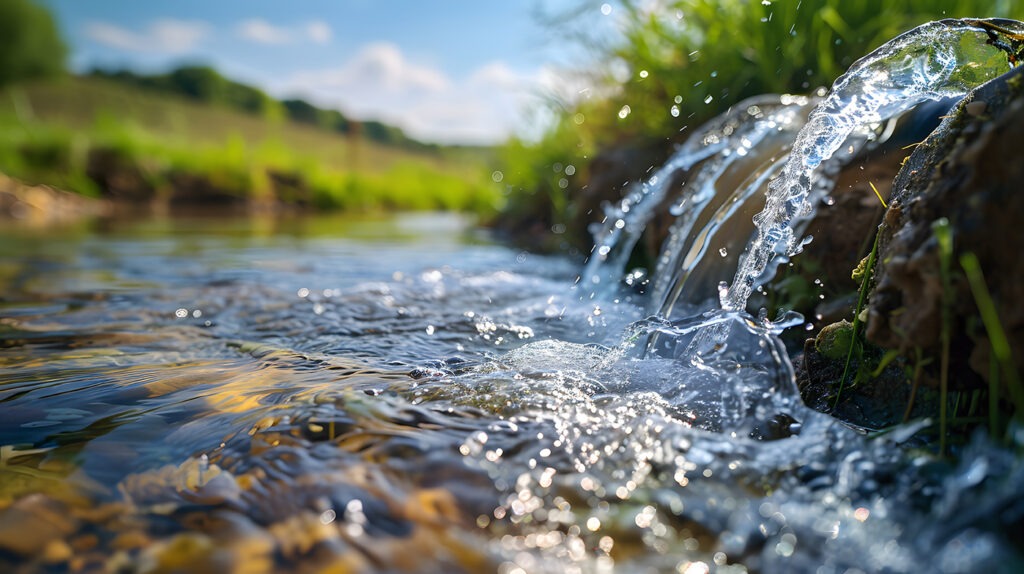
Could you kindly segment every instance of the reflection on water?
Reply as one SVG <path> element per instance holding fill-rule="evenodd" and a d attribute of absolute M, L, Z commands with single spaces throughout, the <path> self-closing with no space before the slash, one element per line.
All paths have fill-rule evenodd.
<path fill-rule="evenodd" d="M 727 328 L 749 333 L 750 345 L 717 355 L 716 374 L 734 354 L 755 367 L 719 380 L 697 365 L 684 368 L 665 357 L 638 359 L 626 327 L 642 318 L 639 301 L 579 298 L 568 289 L 577 270 L 570 262 L 511 251 L 449 217 L 419 216 L 363 222 L 340 220 L 174 220 L 116 222 L 44 234 L 5 228 L 0 241 L 0 571 L 305 571 L 692 572 L 893 570 L 1011 570 L 1021 563 L 1010 542 L 1024 469 L 1012 455 L 979 443 L 960 469 L 914 455 L 911 430 L 870 441 L 789 399 L 786 380 L 772 379 L 770 366 L 779 359 L 766 330 L 730 316 L 716 318 Z M 729 387 L 748 399 L 735 418 Z M 658 325 L 683 337 L 688 326 Z"/>

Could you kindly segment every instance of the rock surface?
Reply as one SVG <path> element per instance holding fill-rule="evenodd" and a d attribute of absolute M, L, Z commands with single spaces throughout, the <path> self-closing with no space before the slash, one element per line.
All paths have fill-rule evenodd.
<path fill-rule="evenodd" d="M 934 225 L 941 217 L 948 220 L 953 239 L 949 280 L 953 290 L 948 295 L 952 337 L 949 379 L 954 388 L 977 386 L 989 376 L 991 344 L 958 258 L 972 252 L 978 258 L 1019 370 L 1024 368 L 1024 270 L 1024 225 L 1024 194 L 1019 193 L 1024 177 L 1020 135 L 1024 129 L 1024 70 L 1018 68 L 970 93 L 947 117 L 940 127 L 913 152 L 893 183 L 894 196 L 881 228 L 874 290 L 870 294 L 867 339 L 880 346 L 899 349 L 908 354 L 916 348 L 933 357 L 940 356 L 944 288 L 939 243 Z"/>

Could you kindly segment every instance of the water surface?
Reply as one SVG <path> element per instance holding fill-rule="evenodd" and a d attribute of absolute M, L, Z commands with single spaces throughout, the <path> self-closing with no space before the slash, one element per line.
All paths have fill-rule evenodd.
<path fill-rule="evenodd" d="M 1021 564 L 1008 526 L 1024 474 L 1018 459 L 979 440 L 957 468 L 915 450 L 914 428 L 871 440 L 801 405 L 786 357 L 771 329 L 740 314 L 717 316 L 731 346 L 702 362 L 680 360 L 671 350 L 644 359 L 638 333 L 657 329 L 682 350 L 703 324 L 643 322 L 643 302 L 624 292 L 603 297 L 582 296 L 571 288 L 579 267 L 575 262 L 525 253 L 494 243 L 483 232 L 452 216 L 413 215 L 378 219 L 167 219 L 104 222 L 45 233 L 8 226 L 0 232 L 0 568 L 6 571 L 389 571 L 606 572 L 879 571 L 1011 571 Z"/>

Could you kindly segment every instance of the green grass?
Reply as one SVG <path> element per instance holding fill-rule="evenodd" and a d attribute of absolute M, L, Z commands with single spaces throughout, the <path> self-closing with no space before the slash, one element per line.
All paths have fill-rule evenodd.
<path fill-rule="evenodd" d="M 320 209 L 401 210 L 441 209 L 491 213 L 499 206 L 500 192 L 489 177 L 493 169 L 493 151 L 482 148 L 446 148 L 418 151 L 379 144 L 364 138 L 349 137 L 312 126 L 262 118 L 223 108 L 93 78 L 69 78 L 23 84 L 0 91 L 0 170 L 35 183 L 47 183 L 92 196 L 103 192 L 85 176 L 86 158 L 90 149 L 112 150 L 160 184 L 173 171 L 201 175 L 219 189 L 250 199 L 269 198 L 272 174 L 285 174 L 300 181 L 306 199 Z"/>
<path fill-rule="evenodd" d="M 587 184 L 588 164 L 598 151 L 630 142 L 642 146 L 655 142 L 679 142 L 704 122 L 747 97 L 768 93 L 810 93 L 820 86 L 827 87 L 855 61 L 892 38 L 930 20 L 960 17 L 1002 17 L 1024 19 L 1024 3 L 1001 0 L 909 0 L 900 3 L 877 0 L 760 1 L 752 0 L 668 0 L 657 3 L 634 0 L 612 0 L 616 34 L 609 35 L 606 28 L 591 20 L 597 12 L 592 3 L 577 3 L 564 14 L 552 14 L 553 33 L 576 39 L 593 56 L 588 76 L 597 87 L 589 92 L 593 95 L 571 102 L 553 101 L 551 111 L 558 118 L 538 141 L 525 145 L 516 141 L 505 150 L 510 190 L 509 211 L 533 213 L 556 224 L 573 221 L 573 197 Z M 569 177 L 565 187 L 551 185 L 552 166 L 575 164 L 577 177 Z M 649 165 L 637 165 L 633 178 L 640 179 Z"/>

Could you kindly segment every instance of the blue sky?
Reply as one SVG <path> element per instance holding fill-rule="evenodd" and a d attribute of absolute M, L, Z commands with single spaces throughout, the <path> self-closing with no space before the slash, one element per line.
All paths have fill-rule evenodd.
<path fill-rule="evenodd" d="M 529 121 L 539 121 L 529 113 L 540 106 L 539 94 L 580 92 L 586 86 L 568 81 L 565 67 L 582 59 L 565 36 L 544 27 L 536 17 L 537 3 L 531 0 L 289 0 L 178 0 L 174 2 L 38 0 L 52 10 L 72 51 L 71 66 L 80 71 L 94 66 L 127 67 L 145 71 L 161 71 L 178 64 L 199 62 L 212 65 L 228 77 L 259 86 L 276 96 L 299 96 L 363 119 L 378 119 L 399 125 L 416 138 L 447 143 L 494 143 L 513 133 L 529 132 Z M 544 10 L 581 4 L 576 0 L 544 2 Z M 600 1 L 585 9 L 602 19 Z"/>

